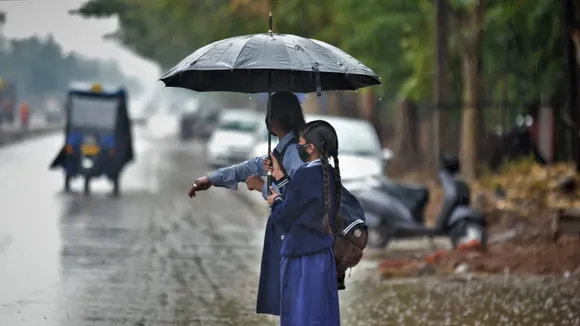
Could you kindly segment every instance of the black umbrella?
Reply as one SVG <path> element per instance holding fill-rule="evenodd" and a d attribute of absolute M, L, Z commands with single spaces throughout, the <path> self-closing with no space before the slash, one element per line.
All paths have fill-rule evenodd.
<path fill-rule="evenodd" d="M 270 12 L 268 33 L 249 35 L 230 38 L 214 42 L 199 49 L 181 61 L 161 78 L 167 87 L 180 87 L 200 92 L 209 91 L 218 91 L 251 93 L 268 92 L 268 120 L 271 120 L 270 107 L 270 97 L 272 92 L 285 91 L 305 93 L 317 92 L 319 96 L 322 90 L 355 90 L 363 87 L 380 84 L 378 75 L 370 69 L 340 49 L 324 42 L 288 34 L 277 34 L 272 32 L 272 17 Z M 268 155 L 271 150 L 270 138 L 268 138 Z"/>

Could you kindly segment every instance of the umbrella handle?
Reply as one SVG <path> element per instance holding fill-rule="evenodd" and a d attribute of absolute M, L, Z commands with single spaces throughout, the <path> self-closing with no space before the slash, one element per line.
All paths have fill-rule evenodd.
<path fill-rule="evenodd" d="M 270 188 L 272 183 L 272 172 L 270 171 L 268 171 L 267 176 L 267 183 L 268 187 L 267 190 L 267 194 L 270 195 L 272 194 L 272 192 Z"/>

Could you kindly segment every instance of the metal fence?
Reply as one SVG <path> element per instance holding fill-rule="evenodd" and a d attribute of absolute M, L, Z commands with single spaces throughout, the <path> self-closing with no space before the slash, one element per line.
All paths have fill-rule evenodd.
<path fill-rule="evenodd" d="M 556 107 L 545 104 L 537 103 L 526 106 L 507 103 L 482 102 L 477 104 L 477 157 L 481 168 L 496 167 L 515 155 L 525 154 L 529 152 L 526 146 L 533 145 L 547 162 L 571 160 L 570 145 L 572 133 L 566 124 L 566 111 L 564 107 Z M 382 134 L 385 146 L 392 148 L 398 158 L 394 165 L 396 169 L 425 169 L 435 167 L 441 154 L 460 157 L 462 137 L 462 105 L 459 103 L 447 105 L 440 109 L 434 109 L 433 104 L 405 102 L 383 110 L 380 123 L 383 129 L 392 130 L 389 136 Z M 509 138 L 518 127 L 529 132 L 530 144 L 522 144 L 522 139 Z"/>

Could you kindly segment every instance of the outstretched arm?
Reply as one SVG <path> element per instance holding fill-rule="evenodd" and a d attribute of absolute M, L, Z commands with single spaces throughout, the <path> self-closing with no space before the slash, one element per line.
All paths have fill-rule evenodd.
<path fill-rule="evenodd" d="M 234 190 L 237 190 L 239 182 L 245 182 L 248 177 L 257 175 L 264 176 L 265 172 L 263 168 L 263 161 L 266 156 L 261 157 L 255 157 L 244 162 L 210 172 L 208 176 L 213 186 L 222 187 Z"/>

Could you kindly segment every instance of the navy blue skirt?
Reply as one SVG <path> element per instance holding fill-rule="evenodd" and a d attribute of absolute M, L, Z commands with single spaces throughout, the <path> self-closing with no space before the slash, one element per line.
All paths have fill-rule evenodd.
<path fill-rule="evenodd" d="M 282 229 L 275 225 L 270 215 L 268 219 L 265 232 L 260 274 L 258 291 L 256 312 L 259 314 L 268 314 L 278 316 L 280 315 L 280 267 L 281 257 L 280 253 L 282 245 L 282 238 L 283 233 Z"/>
<path fill-rule="evenodd" d="M 332 250 L 306 256 L 294 257 L 281 257 L 281 299 L 280 326 L 340 326 L 339 300 L 336 273 L 335 259 Z"/>

